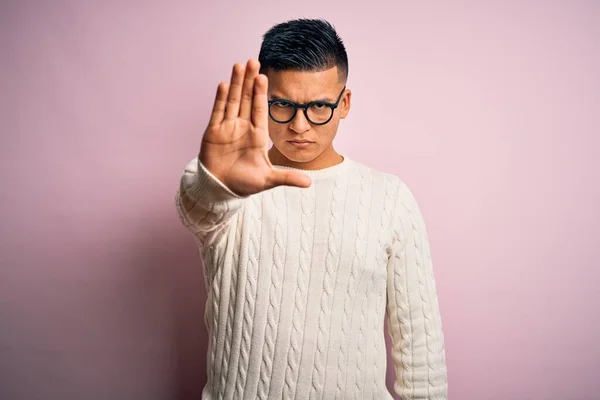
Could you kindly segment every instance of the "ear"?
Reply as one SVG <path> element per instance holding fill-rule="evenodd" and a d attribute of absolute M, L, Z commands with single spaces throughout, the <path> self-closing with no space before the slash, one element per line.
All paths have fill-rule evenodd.
<path fill-rule="evenodd" d="M 340 102 L 341 116 L 340 118 L 343 119 L 347 116 L 350 110 L 351 106 L 351 99 L 352 93 L 350 89 L 346 89 L 344 94 Z"/>

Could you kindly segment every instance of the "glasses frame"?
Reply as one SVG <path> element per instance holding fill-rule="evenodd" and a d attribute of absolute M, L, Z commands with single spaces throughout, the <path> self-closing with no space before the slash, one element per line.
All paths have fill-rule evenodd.
<path fill-rule="evenodd" d="M 295 118 L 298 109 L 302 109 L 305 116 L 308 122 L 313 125 L 324 125 L 331 121 L 335 112 L 336 107 L 337 108 L 346 89 L 346 85 L 342 90 L 335 103 L 332 103 L 324 101 L 314 101 L 304 104 L 296 103 L 287 99 L 281 98 L 277 98 L 269 100 L 268 103 L 269 117 L 275 122 L 281 124 L 285 124 L 291 122 Z M 308 115 L 308 110 L 313 104 L 318 104 L 325 105 L 331 108 L 331 115 L 327 121 L 319 123 L 316 123 L 311 120 Z M 271 114 L 271 105 L 277 102 L 284 102 L 290 104 L 294 109 L 291 117 L 286 121 L 279 121 L 274 118 Z"/>

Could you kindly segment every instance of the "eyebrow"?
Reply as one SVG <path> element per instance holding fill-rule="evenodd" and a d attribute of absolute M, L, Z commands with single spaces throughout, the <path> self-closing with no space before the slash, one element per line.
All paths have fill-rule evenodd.
<path fill-rule="evenodd" d="M 335 99 L 328 98 L 327 96 L 322 96 L 316 99 L 315 99 L 308 102 L 306 103 L 313 102 L 321 102 L 334 103 Z M 290 101 L 294 102 L 284 96 L 280 96 L 270 93 L 269 92 L 268 98 L 269 96 L 269 100 L 278 99 L 279 99 Z"/>

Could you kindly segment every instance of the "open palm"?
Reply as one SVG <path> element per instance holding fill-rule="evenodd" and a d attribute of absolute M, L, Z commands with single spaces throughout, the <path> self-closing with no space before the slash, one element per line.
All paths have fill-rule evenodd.
<path fill-rule="evenodd" d="M 203 165 L 218 179 L 236 194 L 245 196 L 255 194 L 282 185 L 305 187 L 310 186 L 310 177 L 298 171 L 274 169 L 268 157 L 267 148 L 269 142 L 268 119 L 267 77 L 258 73 L 260 66 L 257 60 L 249 60 L 246 66 L 239 64 L 234 65 L 230 83 L 223 82 L 219 84 L 210 120 L 203 137 L 199 158 Z"/>

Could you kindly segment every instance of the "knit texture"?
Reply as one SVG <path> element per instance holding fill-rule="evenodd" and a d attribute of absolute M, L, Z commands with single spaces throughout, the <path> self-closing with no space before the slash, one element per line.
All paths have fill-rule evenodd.
<path fill-rule="evenodd" d="M 396 377 L 394 391 L 404 399 L 447 399 L 447 384 L 444 342 L 429 244 L 424 221 L 414 196 L 404 182 L 392 175 L 380 172 L 346 158 L 340 164 L 318 171 L 303 171 L 312 178 L 311 188 L 278 187 L 252 196 L 238 196 L 219 181 L 195 157 L 185 168 L 175 199 L 180 220 L 197 241 L 204 267 L 208 297 L 205 318 L 209 334 L 208 377 L 202 400 L 233 399 L 337 400 L 393 399 L 386 387 L 386 356 L 384 322 L 387 317 Z"/>

